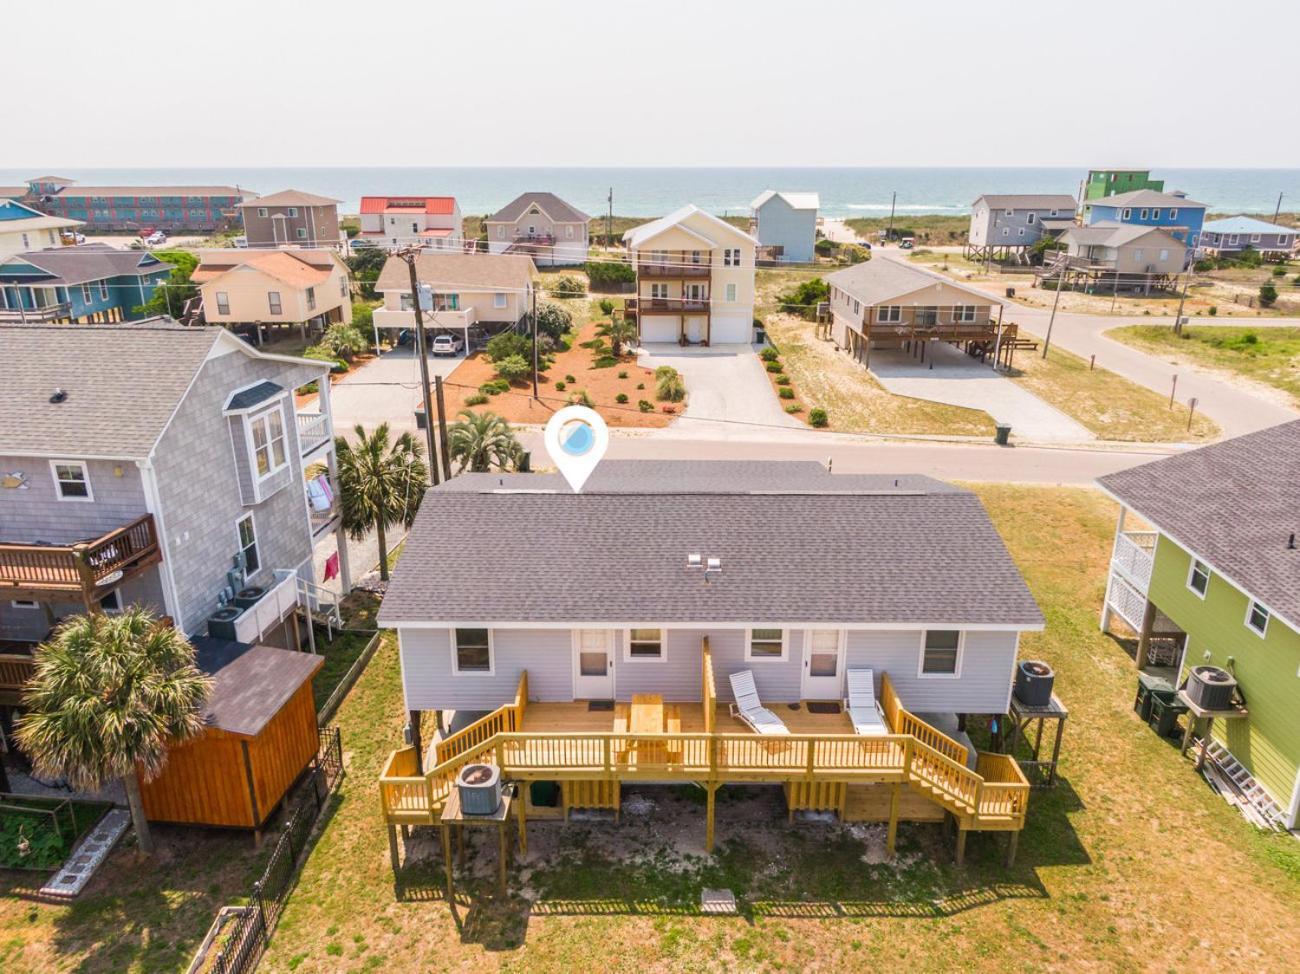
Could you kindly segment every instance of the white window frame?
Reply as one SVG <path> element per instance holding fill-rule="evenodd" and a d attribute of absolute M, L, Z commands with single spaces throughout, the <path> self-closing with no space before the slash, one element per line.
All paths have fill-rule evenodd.
<path fill-rule="evenodd" d="M 93 490 L 89 474 L 88 464 L 84 461 L 67 459 L 51 459 L 49 463 L 55 489 L 56 499 L 61 502 L 94 502 Z M 76 482 L 60 480 L 58 470 L 59 466 L 68 467 L 75 467 L 80 469 L 87 494 L 83 497 L 73 496 L 65 496 L 62 491 L 62 484 Z"/>
<path fill-rule="evenodd" d="M 920 632 L 917 673 L 917 679 L 961 679 L 964 659 L 965 631 L 960 629 L 927 629 Z M 957 631 L 958 635 L 954 671 L 950 673 L 925 672 L 924 668 L 927 636 L 930 631 L 941 632 Z"/>
<path fill-rule="evenodd" d="M 733 303 L 737 301 L 737 285 L 734 283 L 727 283 L 725 286 L 725 301 L 729 303 Z"/>
<path fill-rule="evenodd" d="M 462 677 L 491 677 L 495 675 L 495 653 L 493 631 L 489 626 L 461 626 L 449 628 L 449 645 L 451 653 L 451 668 L 453 676 Z M 457 629 L 478 629 L 483 628 L 487 632 L 488 666 L 487 670 L 471 669 L 461 669 L 459 663 Z"/>
<path fill-rule="evenodd" d="M 109 285 L 107 279 L 101 279 L 99 283 L 99 291 L 100 299 L 104 301 L 108 301 L 110 296 L 109 289 Z"/>
<path fill-rule="evenodd" d="M 283 305 L 281 293 L 282 292 L 267 290 L 268 308 L 268 313 L 278 315 L 283 314 Z M 274 295 L 274 300 L 271 299 Z"/>
<path fill-rule="evenodd" d="M 1178 212 L 1178 208 L 1171 208 L 1169 211 L 1169 218 L 1171 221 L 1177 219 Z"/>
<path fill-rule="evenodd" d="M 1147 220 L 1149 217 L 1149 209 L 1145 208 L 1140 209 L 1139 220 Z"/>
<path fill-rule="evenodd" d="M 38 610 L 41 608 L 40 602 L 36 600 L 20 599 L 12 599 L 10 603 L 11 608 L 25 611 Z"/>
<path fill-rule="evenodd" d="M 650 287 L 650 298 L 653 300 L 665 300 L 669 297 L 668 292 L 668 287 L 667 283 L 661 282 L 651 282 Z"/>
<path fill-rule="evenodd" d="M 90 283 L 83 283 L 81 287 L 83 302 L 88 305 L 94 303 L 93 292 Z"/>
<path fill-rule="evenodd" d="M 724 266 L 737 267 L 741 266 L 741 248 L 724 248 Z"/>
<path fill-rule="evenodd" d="M 1131 219 L 1132 215 L 1132 208 L 1123 208 L 1121 212 L 1121 219 L 1126 220 Z"/>
<path fill-rule="evenodd" d="M 98 600 L 101 608 L 106 614 L 120 614 L 122 610 L 122 601 L 119 588 L 111 590 Z M 113 607 L 103 604 L 111 599 L 116 603 Z"/>
<path fill-rule="evenodd" d="M 283 415 L 283 396 L 278 396 L 272 404 L 246 415 L 245 420 L 246 443 L 250 474 L 257 487 L 290 465 L 289 431 Z M 266 446 L 268 454 L 268 471 L 264 474 L 258 473 L 256 441 L 254 435 L 254 427 L 261 421 L 265 421 L 267 433 Z M 279 465 L 275 463 L 274 439 L 271 433 L 269 416 L 274 413 L 278 413 L 281 421 L 280 437 L 282 442 L 283 458 Z"/>
<path fill-rule="evenodd" d="M 1250 243 L 1259 243 L 1261 240 L 1261 234 L 1257 233 L 1252 233 L 1250 236 Z"/>
<path fill-rule="evenodd" d="M 1252 598 L 1248 603 L 1244 621 L 1245 627 L 1261 638 L 1266 637 L 1271 617 L 1271 611 L 1261 602 Z M 1257 609 L 1264 614 L 1264 624 L 1262 628 L 1257 628 L 1252 621 L 1252 617 Z"/>
<path fill-rule="evenodd" d="M 299 227 L 295 228 L 296 238 L 299 239 L 306 239 L 307 235 L 307 228 Z"/>
<path fill-rule="evenodd" d="M 1002 235 L 1005 236 L 1009 236 L 1009 228 L 1007 227 L 1003 227 L 1002 230 Z"/>
<path fill-rule="evenodd" d="M 317 305 L 314 286 L 307 287 L 305 292 L 307 303 L 307 311 L 314 311 Z"/>
<path fill-rule="evenodd" d="M 287 215 L 292 218 L 296 218 L 298 215 L 298 207 L 289 207 L 287 211 Z"/>
<path fill-rule="evenodd" d="M 781 652 L 779 656 L 752 656 L 752 648 L 754 628 L 747 628 L 745 632 L 744 661 L 748 663 L 768 663 L 787 662 L 789 658 L 789 630 L 784 628 L 777 629 L 781 634 Z M 758 627 L 758 629 L 775 629 L 779 627 L 765 627 Z"/>
<path fill-rule="evenodd" d="M 1159 252 L 1159 261 L 1163 263 L 1169 259 L 1169 253 L 1168 249 L 1161 249 Z"/>
<path fill-rule="evenodd" d="M 1025 234 L 1025 229 L 1026 228 L 1022 227 L 1017 228 L 1017 233 L 1018 237 L 1023 237 Z"/>
<path fill-rule="evenodd" d="M 1058 216 L 1058 209 L 1051 209 L 1049 212 L 1049 216 L 1054 218 Z"/>
<path fill-rule="evenodd" d="M 1277 237 L 1277 245 L 1280 247 L 1289 245 L 1290 241 L 1289 235 L 1278 234 Z"/>
<path fill-rule="evenodd" d="M 263 568 L 257 527 L 253 511 L 247 511 L 236 518 L 235 527 L 237 550 L 240 554 L 246 553 L 249 548 L 253 548 L 257 561 L 257 567 L 250 571 L 245 564 L 246 575 L 250 578 L 256 576 Z M 241 528 L 246 520 L 252 527 L 252 542 L 248 545 L 244 544 Z"/>
<path fill-rule="evenodd" d="M 1026 224 L 1031 226 L 1035 224 L 1036 220 L 1036 214 L 1032 211 L 1027 214 L 1026 220 Z"/>
<path fill-rule="evenodd" d="M 667 630 L 661 627 L 644 626 L 625 629 L 623 633 L 624 661 L 634 663 L 662 663 L 667 661 Z M 637 656 L 632 653 L 632 633 L 637 629 L 650 629 L 659 632 L 659 652 L 657 656 Z M 638 642 L 648 642 L 645 640 L 638 640 Z"/>
<path fill-rule="evenodd" d="M 258 217 L 262 218 L 266 218 L 268 215 L 268 209 L 265 207 L 259 207 L 257 210 Z"/>
<path fill-rule="evenodd" d="M 507 307 L 507 295 L 503 292 L 495 292 L 493 298 L 493 307 L 499 309 L 503 309 Z"/>
<path fill-rule="evenodd" d="M 955 322 L 975 322 L 977 319 L 977 306 L 971 305 L 954 305 L 952 312 L 952 320 Z"/>
<path fill-rule="evenodd" d="M 1153 208 L 1151 212 L 1151 219 L 1156 220 L 1160 220 L 1161 208 Z"/>
<path fill-rule="evenodd" d="M 218 314 L 226 315 L 230 314 L 229 296 L 227 292 L 219 291 L 215 293 Z"/>
<path fill-rule="evenodd" d="M 876 321 L 880 323 L 902 323 L 902 305 L 882 305 L 877 308 L 877 312 Z"/>
<path fill-rule="evenodd" d="M 1190 564 L 1186 581 L 1186 587 L 1197 597 L 1203 601 L 1206 597 L 1213 572 L 1209 565 L 1193 557 Z M 1192 583 L 1197 574 L 1198 565 L 1202 570 L 1205 577 L 1205 591 L 1198 591 Z"/>
<path fill-rule="evenodd" d="M 1239 242 L 1239 237 L 1236 233 L 1227 235 L 1226 244 L 1228 246 L 1236 246 Z"/>

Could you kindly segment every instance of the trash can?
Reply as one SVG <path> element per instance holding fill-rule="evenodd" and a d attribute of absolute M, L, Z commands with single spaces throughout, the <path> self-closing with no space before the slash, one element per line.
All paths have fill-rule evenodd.
<path fill-rule="evenodd" d="M 1005 296 L 1008 298 L 1014 298 L 1016 293 L 1014 287 L 1009 286 L 1005 288 Z"/>
<path fill-rule="evenodd" d="M 419 430 L 424 430 L 426 427 L 426 418 L 423 408 L 417 408 L 414 413 L 416 423 Z"/>
<path fill-rule="evenodd" d="M 1011 426 L 1007 424 L 996 424 L 995 441 L 997 445 L 1006 446 L 1009 444 L 1009 438 L 1011 431 Z"/>
<path fill-rule="evenodd" d="M 1162 739 L 1174 736 L 1178 717 L 1187 713 L 1188 708 L 1177 700 L 1176 693 L 1172 691 L 1152 691 L 1150 695 L 1151 699 L 1151 708 L 1148 723 Z"/>

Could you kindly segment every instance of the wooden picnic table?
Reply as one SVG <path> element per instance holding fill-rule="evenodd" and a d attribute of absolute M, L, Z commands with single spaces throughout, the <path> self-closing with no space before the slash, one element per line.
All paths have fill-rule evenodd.
<path fill-rule="evenodd" d="M 664 705 L 662 696 L 658 694 L 635 694 L 632 699 L 630 713 L 630 734 L 657 734 L 664 732 Z"/>

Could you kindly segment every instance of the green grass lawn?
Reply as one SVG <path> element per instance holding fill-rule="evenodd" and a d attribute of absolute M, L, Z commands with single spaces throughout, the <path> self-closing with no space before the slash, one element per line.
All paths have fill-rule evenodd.
<path fill-rule="evenodd" d="M 1258 833 L 1207 788 L 1171 743 L 1159 740 L 1131 712 L 1134 667 L 1124 648 L 1096 628 L 1116 508 L 1094 490 L 981 485 L 978 490 L 1045 612 L 1047 631 L 1024 637 L 1021 655 L 1048 660 L 1057 670 L 1059 692 L 1070 709 L 1058 788 L 1034 792 L 1016 866 L 1003 868 L 1001 842 L 990 834 L 971 837 L 964 871 L 951 865 L 951 842 L 936 825 L 903 825 L 897 863 L 867 861 L 878 838 L 869 828 L 784 823 L 779 796 L 729 788 L 719 803 L 719 851 L 702 855 L 703 811 L 692 788 L 649 793 L 657 805 L 645 816 L 625 812 L 622 826 L 530 823 L 530 858 L 512 871 L 512 896 L 500 901 L 486 895 L 495 861 L 480 838 L 470 851 L 473 872 L 457 926 L 442 899 L 432 836 L 416 834 L 410 865 L 395 886 L 377 806 L 376 776 L 404 721 L 395 641 L 389 638 L 338 714 L 349 768 L 337 806 L 306 867 L 263 965 L 265 971 L 570 970 L 871 970 L 902 965 L 915 971 L 963 970 L 1264 970 L 1285 968 L 1300 947 L 1300 845 L 1289 837 Z M 740 898 L 740 917 L 703 917 L 695 909 L 701 885 L 732 888 Z"/>
<path fill-rule="evenodd" d="M 1215 326 L 1196 324 L 1184 327 L 1182 338 L 1174 334 L 1171 328 L 1156 326 L 1128 326 L 1107 331 L 1107 336 L 1178 363 L 1185 363 L 1238 376 L 1282 390 L 1294 404 L 1300 405 L 1300 328 L 1284 327 Z"/>

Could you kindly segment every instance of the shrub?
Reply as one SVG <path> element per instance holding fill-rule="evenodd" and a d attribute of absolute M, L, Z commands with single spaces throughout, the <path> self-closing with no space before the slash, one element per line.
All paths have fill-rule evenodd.
<path fill-rule="evenodd" d="M 478 389 L 478 394 L 489 396 L 499 394 L 494 381 L 490 381 L 480 385 Z"/>
<path fill-rule="evenodd" d="M 554 384 L 557 391 L 564 391 L 566 388 L 566 383 L 563 381 L 558 381 Z"/>
<path fill-rule="evenodd" d="M 566 374 L 565 379 L 566 382 L 571 384 L 576 383 L 576 378 L 571 374 Z"/>
<path fill-rule="evenodd" d="M 635 282 L 635 269 L 629 263 L 621 261 L 588 261 L 585 266 L 590 286 L 594 289 L 612 288 L 622 284 Z"/>
<path fill-rule="evenodd" d="M 589 408 L 595 405 L 589 394 L 584 390 L 579 390 L 569 395 L 568 399 L 571 404 L 587 406 Z"/>
<path fill-rule="evenodd" d="M 1204 258 L 1196 261 L 1193 266 L 1195 271 L 1203 273 L 1215 269 L 1217 263 L 1211 258 Z"/>
<path fill-rule="evenodd" d="M 620 370 L 617 374 L 618 379 L 628 379 L 628 374 L 626 370 Z"/>
<path fill-rule="evenodd" d="M 777 374 L 774 380 L 777 385 L 782 386 L 789 386 L 791 381 L 789 376 L 784 374 Z"/>
<path fill-rule="evenodd" d="M 822 408 L 813 408 L 809 414 L 809 421 L 812 426 L 818 428 L 824 428 L 828 426 L 828 416 L 826 410 Z"/>
<path fill-rule="evenodd" d="M 507 358 L 515 356 L 530 360 L 532 355 L 532 343 L 530 337 L 514 332 L 504 332 L 491 338 L 488 342 L 486 348 L 487 357 L 495 363 Z"/>
<path fill-rule="evenodd" d="M 495 388 L 497 392 L 507 392 L 510 388 L 510 382 L 503 378 L 499 378 L 488 383 Z"/>
<path fill-rule="evenodd" d="M 509 383 L 521 381 L 531 374 L 532 368 L 531 362 L 521 356 L 509 356 L 494 363 L 498 375 Z"/>
<path fill-rule="evenodd" d="M 560 342 L 564 335 L 572 328 L 573 317 L 570 311 L 560 305 L 549 302 L 545 302 L 539 305 L 537 312 L 537 325 L 539 333 L 546 335 L 555 342 Z"/>
<path fill-rule="evenodd" d="M 783 386 L 778 391 L 779 398 L 784 399 L 794 399 L 794 390 L 788 386 Z"/>
<path fill-rule="evenodd" d="M 820 256 L 829 257 L 839 248 L 836 242 L 826 238 L 822 238 L 817 240 L 815 244 L 815 253 Z"/>
<path fill-rule="evenodd" d="M 674 376 L 678 374 L 677 370 L 672 366 L 658 366 L 654 371 L 655 378 L 658 380 L 667 376 Z"/>
<path fill-rule="evenodd" d="M 1275 277 L 1284 277 L 1286 273 L 1286 268 L 1283 266 L 1275 266 L 1272 271 L 1272 275 Z"/>
<path fill-rule="evenodd" d="M 480 392 L 469 395 L 465 398 L 464 402 L 466 406 L 472 406 L 481 405 L 488 402 L 488 396 Z"/>
<path fill-rule="evenodd" d="M 844 247 L 841 252 L 841 256 L 846 259 L 848 263 L 853 264 L 866 261 L 870 259 L 870 252 L 863 247 L 855 244 L 851 244 Z"/>
<path fill-rule="evenodd" d="M 629 396 L 625 393 L 618 393 L 615 398 L 617 403 L 622 404 L 626 404 L 629 400 Z"/>
<path fill-rule="evenodd" d="M 785 412 L 792 414 L 800 412 L 803 408 L 801 404 L 797 403 L 790 403 L 784 406 Z"/>
<path fill-rule="evenodd" d="M 1270 282 L 1266 282 L 1260 286 L 1258 293 L 1260 305 L 1263 307 L 1272 307 L 1276 302 L 1278 295 L 1276 287 Z"/>
<path fill-rule="evenodd" d="M 332 373 L 343 373 L 348 371 L 349 367 L 347 362 L 336 357 L 331 350 L 321 345 L 311 345 L 303 353 L 303 357 L 314 360 L 328 362 Z"/>
<path fill-rule="evenodd" d="M 643 390 L 645 389 L 645 385 L 644 382 L 637 384 L 636 388 L 638 391 Z"/>
<path fill-rule="evenodd" d="M 685 398 L 686 392 L 683 380 L 674 369 L 670 374 L 665 374 L 658 379 L 656 387 L 656 398 L 661 401 L 672 402 L 680 402 Z"/>
<path fill-rule="evenodd" d="M 603 316 L 612 316 L 615 306 L 613 299 L 603 298 L 597 304 Z"/>
<path fill-rule="evenodd" d="M 370 333 L 373 327 L 374 306 L 358 302 L 353 304 L 351 324 L 353 328 L 365 334 Z"/>
<path fill-rule="evenodd" d="M 649 412 L 654 410 L 654 404 L 648 401 L 643 399 L 638 402 L 639 409 L 643 412 Z"/>
<path fill-rule="evenodd" d="M 581 280 L 570 275 L 564 275 L 559 278 L 551 290 L 554 295 L 563 299 L 580 297 L 586 294 L 586 287 Z"/>
<path fill-rule="evenodd" d="M 777 296 L 779 310 L 785 313 L 794 314 L 809 319 L 816 318 L 816 307 L 818 303 L 828 300 L 829 286 L 818 276 L 803 282 L 790 290 Z"/>
<path fill-rule="evenodd" d="M 618 360 L 613 355 L 607 354 L 603 354 L 596 358 L 593 363 L 592 368 L 598 369 L 609 368 L 618 364 Z"/>
<path fill-rule="evenodd" d="M 770 373 L 779 373 L 782 371 L 782 367 L 779 361 L 768 361 L 765 365 L 766 370 Z"/>
<path fill-rule="evenodd" d="M 369 341 L 364 333 L 349 323 L 338 322 L 328 326 L 318 346 L 332 351 L 334 357 L 350 361 L 355 355 L 368 351 Z"/>
<path fill-rule="evenodd" d="M 1213 316 L 1217 316 L 1217 306 L 1210 306 L 1208 309 L 1208 315 Z"/>
<path fill-rule="evenodd" d="M 775 347 L 765 347 L 760 353 L 760 357 L 766 362 L 773 362 L 779 360 L 779 353 Z"/>

